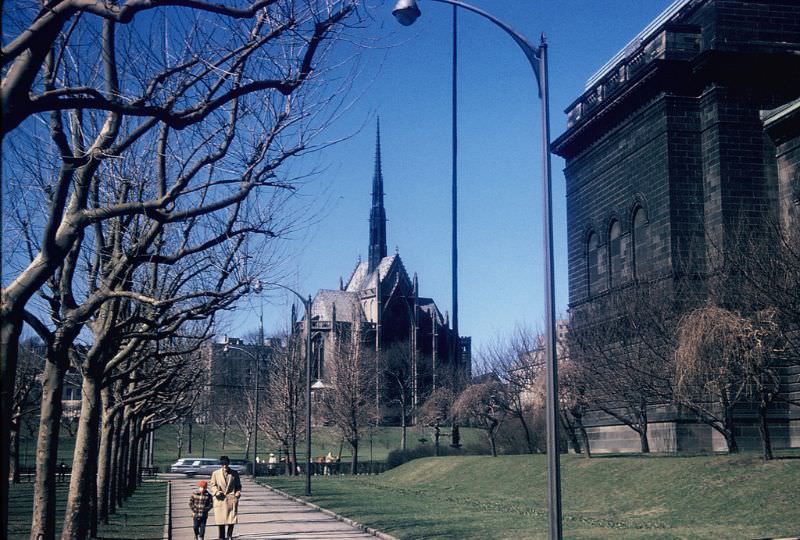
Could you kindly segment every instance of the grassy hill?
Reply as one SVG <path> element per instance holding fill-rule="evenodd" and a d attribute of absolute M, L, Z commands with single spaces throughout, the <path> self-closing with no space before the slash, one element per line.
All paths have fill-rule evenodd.
<path fill-rule="evenodd" d="M 644 456 L 583 458 L 575 456 L 561 457 L 565 538 L 677 539 L 682 538 L 758 538 L 800 535 L 800 459 L 787 458 L 765 463 L 752 454 L 743 456 L 653 457 Z M 529 456 L 428 458 L 417 460 L 375 477 L 314 477 L 313 502 L 403 539 L 440 538 L 485 539 L 533 539 L 546 537 L 546 465 L 544 455 Z M 270 479 L 271 485 L 301 495 L 302 480 Z"/>

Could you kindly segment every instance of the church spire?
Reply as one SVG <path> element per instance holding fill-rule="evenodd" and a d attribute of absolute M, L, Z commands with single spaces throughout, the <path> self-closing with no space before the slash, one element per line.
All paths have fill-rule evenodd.
<path fill-rule="evenodd" d="M 387 256 L 386 231 L 386 218 L 384 206 L 384 202 L 383 181 L 381 167 L 380 124 L 378 118 L 376 133 L 375 170 L 373 178 L 372 191 L 372 205 L 370 213 L 370 224 L 369 247 L 368 270 L 370 272 L 377 268 L 381 260 Z"/>

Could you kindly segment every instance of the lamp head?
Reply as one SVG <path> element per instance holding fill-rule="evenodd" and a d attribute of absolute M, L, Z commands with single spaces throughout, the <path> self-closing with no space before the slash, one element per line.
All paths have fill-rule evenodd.
<path fill-rule="evenodd" d="M 416 0 L 398 0 L 393 9 L 392 13 L 401 25 L 408 26 L 414 23 L 421 14 L 421 12 L 417 5 Z"/>

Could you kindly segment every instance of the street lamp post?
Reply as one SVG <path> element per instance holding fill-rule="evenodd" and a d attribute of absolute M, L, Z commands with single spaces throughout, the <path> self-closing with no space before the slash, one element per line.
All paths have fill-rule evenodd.
<path fill-rule="evenodd" d="M 549 101 L 547 74 L 547 46 L 543 35 L 539 47 L 531 44 L 526 38 L 492 15 L 480 9 L 457 0 L 431 0 L 437 2 L 447 4 L 472 12 L 490 21 L 503 30 L 516 42 L 530 63 L 537 81 L 542 108 L 542 144 L 544 237 L 545 281 L 545 308 L 546 328 L 545 337 L 547 380 L 547 407 L 548 500 L 549 538 L 561 540 L 562 534 L 560 483 L 560 467 L 557 441 L 558 421 L 557 395 L 558 381 L 555 342 L 555 307 L 553 253 L 552 249 L 553 237 L 551 164 L 549 147 L 550 143 Z M 416 0 L 398 0 L 392 12 L 399 22 L 406 26 L 413 24 L 421 14 Z"/>
<path fill-rule="evenodd" d="M 306 476 L 305 489 L 305 496 L 311 496 L 311 465 L 312 461 L 311 450 L 311 393 L 312 389 L 311 380 L 311 315 L 312 299 L 310 295 L 307 298 L 288 286 L 276 283 L 270 283 L 266 285 L 278 287 L 292 293 L 303 303 L 305 312 L 305 339 L 306 345 L 305 350 L 306 372 L 306 463 L 305 472 Z M 260 291 L 263 285 L 261 282 L 256 282 L 256 291 Z"/>

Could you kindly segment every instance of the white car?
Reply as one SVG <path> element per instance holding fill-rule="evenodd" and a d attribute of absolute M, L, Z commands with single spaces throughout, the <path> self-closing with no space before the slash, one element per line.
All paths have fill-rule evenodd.
<path fill-rule="evenodd" d="M 210 476 L 213 471 L 220 468 L 220 463 L 218 459 L 208 458 L 199 458 L 189 457 L 187 458 L 182 458 L 175 462 L 170 468 L 170 472 L 175 473 L 182 473 L 190 477 L 197 475 L 201 475 Z"/>

